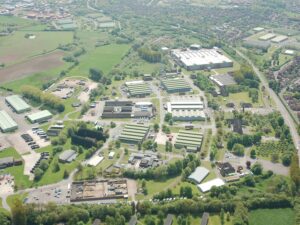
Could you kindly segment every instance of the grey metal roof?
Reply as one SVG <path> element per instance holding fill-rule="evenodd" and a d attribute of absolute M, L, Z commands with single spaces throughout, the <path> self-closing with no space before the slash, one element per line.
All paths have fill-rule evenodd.
<path fill-rule="evenodd" d="M 3 131 L 12 129 L 16 129 L 18 126 L 16 122 L 4 111 L 0 111 L 0 127 Z"/>
<path fill-rule="evenodd" d="M 203 167 L 197 167 L 195 170 L 188 178 L 198 183 L 201 183 L 204 179 L 209 173 L 209 170 Z"/>

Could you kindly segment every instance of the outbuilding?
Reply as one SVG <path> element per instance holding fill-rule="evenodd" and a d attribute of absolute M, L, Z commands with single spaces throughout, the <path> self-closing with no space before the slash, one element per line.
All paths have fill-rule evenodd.
<path fill-rule="evenodd" d="M 73 150 L 67 150 L 63 152 L 59 155 L 59 161 L 63 163 L 70 163 L 74 160 L 76 159 L 77 155 L 77 153 Z"/>
<path fill-rule="evenodd" d="M 202 182 L 209 173 L 209 170 L 203 167 L 197 167 L 193 173 L 188 177 L 188 179 L 198 184 Z"/>

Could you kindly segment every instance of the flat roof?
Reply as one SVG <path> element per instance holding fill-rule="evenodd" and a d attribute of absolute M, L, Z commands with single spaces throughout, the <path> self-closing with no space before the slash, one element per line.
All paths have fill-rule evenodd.
<path fill-rule="evenodd" d="M 91 166 L 97 166 L 102 160 L 103 162 L 104 157 L 100 156 L 96 155 L 98 156 L 95 156 L 89 159 L 88 163 L 87 164 Z"/>
<path fill-rule="evenodd" d="M 174 49 L 173 51 L 172 49 L 172 54 L 186 66 L 200 66 L 204 66 L 212 64 L 228 63 L 232 63 L 232 60 L 230 59 L 226 56 L 216 49 L 205 49 L 193 50 L 189 49 L 185 50 L 181 49 Z"/>
<path fill-rule="evenodd" d="M 280 35 L 276 37 L 271 40 L 273 42 L 278 43 L 284 41 L 288 39 L 288 37 L 284 35 Z"/>
<path fill-rule="evenodd" d="M 21 111 L 25 111 L 30 110 L 30 107 L 20 96 L 16 95 L 11 95 L 13 96 L 9 96 L 4 99 L 18 112 Z"/>
<path fill-rule="evenodd" d="M 211 180 L 207 182 L 197 185 L 197 186 L 202 192 L 206 192 L 210 191 L 213 186 L 216 186 L 217 187 L 225 185 L 225 183 L 222 179 L 218 178 Z"/>
<path fill-rule="evenodd" d="M 210 79 L 215 82 L 218 86 L 224 86 L 235 85 L 236 83 L 236 82 L 232 76 L 228 74 L 217 74 L 219 75 L 214 75 L 210 76 Z"/>
<path fill-rule="evenodd" d="M 0 127 L 3 131 L 12 129 L 16 129 L 18 126 L 16 122 L 4 111 L 2 111 L 4 110 L 0 111 Z"/>
<path fill-rule="evenodd" d="M 188 178 L 191 179 L 199 184 L 200 183 L 202 182 L 209 173 L 209 170 L 203 167 L 197 167 L 195 170 Z"/>
<path fill-rule="evenodd" d="M 40 120 L 44 118 L 51 117 L 52 117 L 52 112 L 51 114 L 48 110 L 44 110 L 42 111 L 41 111 L 31 114 L 27 116 L 29 120 L 34 121 Z"/>
<path fill-rule="evenodd" d="M 77 156 L 77 155 L 76 151 L 72 150 L 67 150 L 63 151 L 59 156 L 60 161 L 61 160 L 70 162 L 74 160 Z"/>
<path fill-rule="evenodd" d="M 261 40 L 268 40 L 274 38 L 276 35 L 272 33 L 269 33 L 264 35 L 258 38 Z"/>

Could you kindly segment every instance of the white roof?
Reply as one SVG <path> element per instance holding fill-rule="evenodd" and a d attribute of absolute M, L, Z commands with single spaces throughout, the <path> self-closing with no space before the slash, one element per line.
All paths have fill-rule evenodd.
<path fill-rule="evenodd" d="M 172 116 L 176 118 L 181 117 L 186 117 L 190 118 L 193 117 L 200 118 L 198 117 L 205 118 L 206 118 L 206 116 L 204 112 L 203 111 L 195 110 L 181 110 L 175 111 L 176 110 L 172 111 Z"/>
<path fill-rule="evenodd" d="M 110 152 L 109 155 L 109 157 L 113 157 L 115 154 L 115 152 Z"/>
<path fill-rule="evenodd" d="M 138 106 L 150 106 L 153 104 L 150 102 L 136 102 L 135 105 Z"/>
<path fill-rule="evenodd" d="M 98 155 L 93 157 L 87 162 L 88 165 L 93 166 L 97 166 L 104 158 L 105 157 L 99 156 Z"/>
<path fill-rule="evenodd" d="M 176 49 L 172 51 L 173 55 L 182 62 L 185 66 L 202 65 L 217 64 L 227 62 L 229 63 L 233 61 L 224 55 L 220 54 L 216 49 L 210 49 L 190 50 L 186 50 L 184 51 L 180 49 Z"/>
<path fill-rule="evenodd" d="M 276 37 L 271 40 L 273 42 L 278 43 L 284 41 L 288 39 L 288 37 L 284 35 L 280 35 Z"/>
<path fill-rule="evenodd" d="M 209 170 L 203 167 L 197 167 L 196 169 L 188 178 L 198 183 L 201 183 L 209 173 Z"/>
<path fill-rule="evenodd" d="M 216 186 L 217 187 L 225 185 L 225 183 L 222 179 L 218 178 L 217 178 L 215 179 L 214 179 L 210 181 L 197 185 L 198 188 L 203 192 L 205 192 L 210 191 L 213 186 Z"/>
<path fill-rule="evenodd" d="M 269 33 L 264 35 L 258 38 L 261 40 L 268 40 L 275 37 L 276 35 L 272 33 Z"/>
<path fill-rule="evenodd" d="M 294 53 L 294 51 L 292 50 L 286 50 L 284 53 L 289 55 L 293 55 Z"/>
<path fill-rule="evenodd" d="M 255 31 L 261 31 L 265 29 L 262 27 L 256 27 L 252 29 Z"/>
<path fill-rule="evenodd" d="M 138 84 L 142 84 L 145 82 L 142 80 L 137 80 L 135 81 L 129 81 L 124 83 L 127 85 L 133 85 Z"/>

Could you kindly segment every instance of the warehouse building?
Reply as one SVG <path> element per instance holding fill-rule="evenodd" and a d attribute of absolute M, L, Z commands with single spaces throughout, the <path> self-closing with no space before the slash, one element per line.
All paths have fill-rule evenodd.
<path fill-rule="evenodd" d="M 212 75 L 209 77 L 214 83 L 220 87 L 224 87 L 234 85 L 236 85 L 236 82 L 232 76 L 228 74 L 219 74 L 217 75 Z"/>
<path fill-rule="evenodd" d="M 42 110 L 44 111 L 40 111 L 26 116 L 28 120 L 32 123 L 39 123 L 47 121 L 51 119 L 53 115 L 47 110 Z"/>
<path fill-rule="evenodd" d="M 270 40 L 276 36 L 276 35 L 272 33 L 269 33 L 264 35 L 260 37 L 259 36 L 259 40 L 265 41 Z"/>
<path fill-rule="evenodd" d="M 150 128 L 147 126 L 138 125 L 128 124 L 129 125 L 125 125 L 124 129 L 122 131 L 120 137 L 119 135 L 119 140 L 126 143 L 141 144 L 144 140 L 148 134 Z"/>
<path fill-rule="evenodd" d="M 162 81 L 162 85 L 165 90 L 169 93 L 179 93 L 190 92 L 192 90 L 188 83 L 183 79 L 181 78 L 176 78 L 172 79 L 163 79 Z"/>
<path fill-rule="evenodd" d="M 152 92 L 149 85 L 143 81 L 130 81 L 125 83 L 126 86 L 128 91 L 128 95 L 131 97 L 144 97 L 150 95 Z"/>
<path fill-rule="evenodd" d="M 59 156 L 59 161 L 62 163 L 70 163 L 74 160 L 76 159 L 77 155 L 76 151 L 72 150 L 65 150 L 67 151 L 63 151 Z"/>
<path fill-rule="evenodd" d="M 264 30 L 264 28 L 262 27 L 257 27 L 253 28 L 253 31 L 258 32 L 260 32 Z"/>
<path fill-rule="evenodd" d="M 191 95 L 193 96 L 180 96 L 172 97 L 170 101 L 170 102 L 167 103 L 167 111 L 172 114 L 172 116 L 173 120 L 178 121 L 203 121 L 207 118 L 203 110 L 204 109 L 204 105 L 200 98 L 200 96 L 195 96 Z"/>
<path fill-rule="evenodd" d="M 32 110 L 31 109 L 31 108 L 20 96 L 16 95 L 12 95 L 5 98 L 6 103 L 17 113 L 21 113 Z"/>
<path fill-rule="evenodd" d="M 207 182 L 197 185 L 197 186 L 201 192 L 205 193 L 206 192 L 210 191 L 212 187 L 219 187 L 225 185 L 225 183 L 222 179 L 218 178 L 211 180 Z"/>
<path fill-rule="evenodd" d="M 276 43 L 280 43 L 284 41 L 288 40 L 288 37 L 284 35 L 280 35 L 276 37 L 271 40 L 271 42 Z"/>
<path fill-rule="evenodd" d="M 189 152 L 196 152 L 200 150 L 202 142 L 203 136 L 203 134 L 196 132 L 184 130 L 180 130 L 178 135 L 174 146 L 177 148 L 187 148 L 185 149 Z"/>
<path fill-rule="evenodd" d="M 130 118 L 132 117 L 133 107 L 133 102 L 131 101 L 106 101 L 103 110 L 101 118 Z"/>
<path fill-rule="evenodd" d="M 209 173 L 209 170 L 203 167 L 197 167 L 193 173 L 188 177 L 188 179 L 195 183 L 200 184 L 205 178 Z"/>
<path fill-rule="evenodd" d="M 172 50 L 171 54 L 176 63 L 181 66 L 188 70 L 199 70 L 210 69 L 221 68 L 232 67 L 233 65 L 233 61 L 223 54 L 218 48 L 213 48 L 215 49 L 178 49 Z"/>
<path fill-rule="evenodd" d="M 18 127 L 17 123 L 4 111 L 0 111 L 0 128 L 2 132 L 10 132 L 16 130 Z"/>

